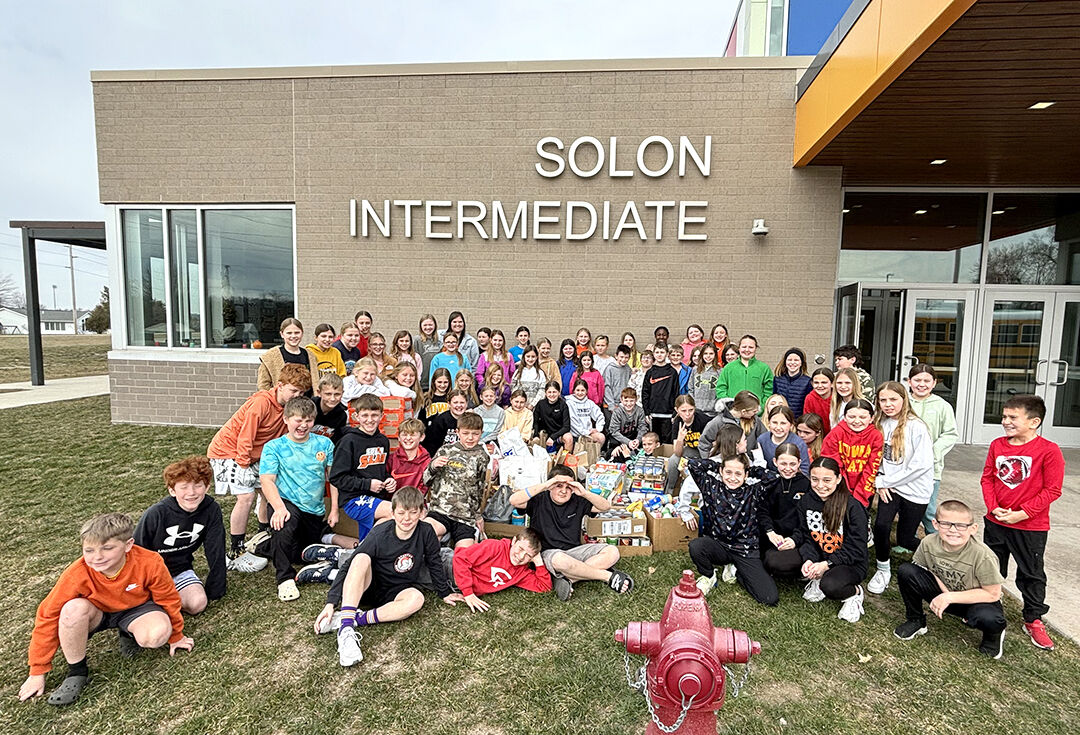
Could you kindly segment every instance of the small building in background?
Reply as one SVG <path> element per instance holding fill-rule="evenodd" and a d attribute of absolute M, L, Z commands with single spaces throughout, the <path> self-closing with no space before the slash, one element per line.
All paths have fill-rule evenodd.
<path fill-rule="evenodd" d="M 72 310 L 41 309 L 41 329 L 43 334 L 52 335 L 86 333 L 85 323 L 91 312 L 86 310 L 78 310 L 78 330 L 73 329 Z M 26 312 L 25 308 L 0 307 L 0 334 L 26 334 L 28 325 Z"/>

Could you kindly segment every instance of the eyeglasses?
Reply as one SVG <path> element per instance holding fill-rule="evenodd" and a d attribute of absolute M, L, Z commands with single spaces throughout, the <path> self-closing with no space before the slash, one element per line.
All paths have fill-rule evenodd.
<path fill-rule="evenodd" d="M 951 529 L 964 531 L 976 524 L 973 523 L 945 522 L 937 519 L 936 523 L 941 530 L 946 530 Z"/>

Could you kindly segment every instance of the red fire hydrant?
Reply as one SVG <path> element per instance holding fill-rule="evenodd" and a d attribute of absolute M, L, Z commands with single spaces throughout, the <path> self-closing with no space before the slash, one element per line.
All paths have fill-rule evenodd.
<path fill-rule="evenodd" d="M 676 732 L 692 735 L 715 735 L 717 727 L 716 711 L 723 706 L 727 681 L 726 663 L 744 663 L 749 668 L 750 657 L 761 652 L 760 642 L 752 641 L 746 632 L 714 627 L 706 600 L 696 585 L 693 571 L 685 570 L 679 584 L 670 593 L 660 622 L 629 622 L 626 628 L 615 632 L 615 641 L 625 645 L 626 652 L 648 656 L 648 664 L 642 667 L 635 682 L 626 657 L 627 680 L 631 687 L 642 691 L 649 707 L 651 719 L 646 730 L 647 735 Z M 734 697 L 745 678 L 739 682 L 732 682 Z"/>

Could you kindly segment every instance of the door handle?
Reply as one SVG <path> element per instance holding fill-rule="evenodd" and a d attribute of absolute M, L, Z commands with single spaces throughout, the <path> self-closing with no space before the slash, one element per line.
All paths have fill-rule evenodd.
<path fill-rule="evenodd" d="M 1051 361 L 1048 359 L 1040 359 L 1035 363 L 1033 372 L 1034 374 L 1034 384 L 1037 386 L 1041 386 L 1046 385 L 1046 381 L 1039 381 L 1039 370 L 1040 366 Z"/>
<path fill-rule="evenodd" d="M 1070 365 L 1066 360 L 1060 359 L 1053 360 L 1049 362 L 1054 365 L 1059 365 L 1064 367 L 1064 373 L 1060 381 L 1051 382 L 1050 384 L 1057 387 L 1065 385 L 1068 381 Z"/>

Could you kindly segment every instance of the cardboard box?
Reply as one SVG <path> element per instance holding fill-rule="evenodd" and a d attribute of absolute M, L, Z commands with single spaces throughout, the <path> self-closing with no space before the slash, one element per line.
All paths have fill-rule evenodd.
<path fill-rule="evenodd" d="M 644 543 L 634 544 L 633 541 L 648 542 L 647 538 L 641 539 L 622 537 L 617 539 L 618 543 L 610 544 L 617 546 L 621 557 L 642 556 L 649 556 L 653 554 L 654 549 L 651 543 Z M 609 543 L 608 539 L 601 538 L 590 541 L 590 543 Z"/>
<path fill-rule="evenodd" d="M 646 518 L 648 535 L 652 542 L 654 550 L 658 552 L 673 551 L 687 551 L 690 540 L 698 536 L 698 532 L 688 530 L 679 517 L 663 518 L 656 518 L 648 513 Z"/>
<path fill-rule="evenodd" d="M 525 526 L 508 523 L 497 523 L 486 521 L 484 523 L 484 533 L 489 538 L 511 538 L 521 531 Z"/>
<path fill-rule="evenodd" d="M 586 519 L 585 534 L 593 538 L 606 537 L 647 537 L 647 519 L 639 518 L 634 518 L 629 514 L 620 514 L 612 516 L 589 517 Z"/>

